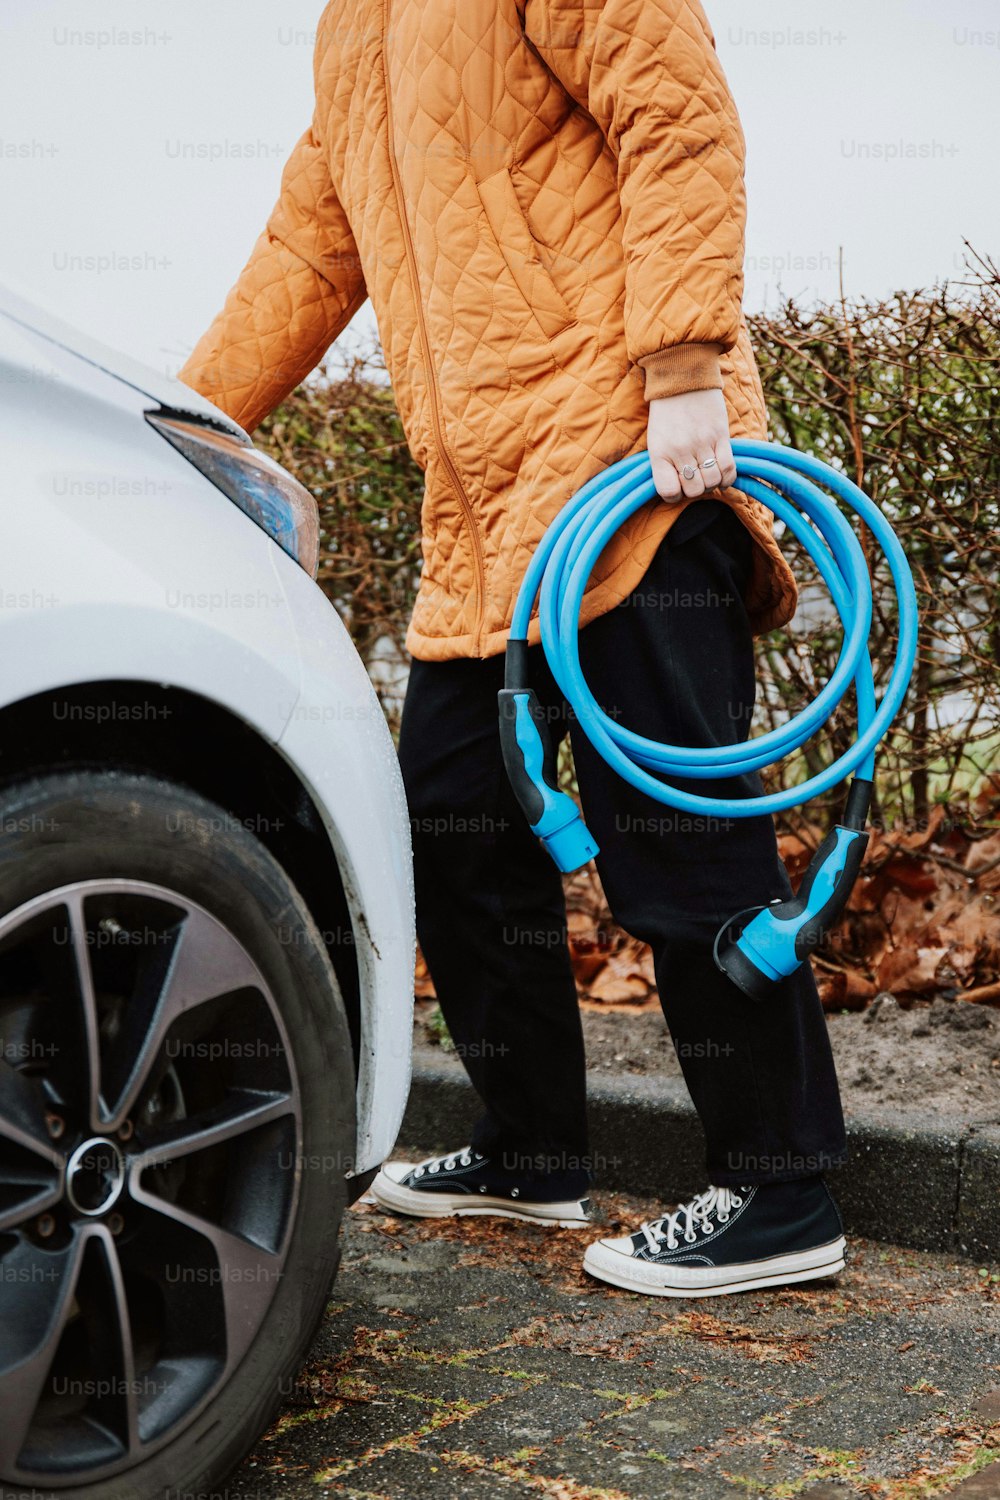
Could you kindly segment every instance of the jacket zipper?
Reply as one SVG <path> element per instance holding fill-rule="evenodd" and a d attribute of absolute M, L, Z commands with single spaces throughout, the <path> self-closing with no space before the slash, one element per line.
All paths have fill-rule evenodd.
<path fill-rule="evenodd" d="M 435 372 L 423 311 L 415 256 L 394 147 L 392 110 L 386 50 L 389 27 L 390 0 L 383 0 L 382 62 L 386 107 L 389 159 L 413 293 L 415 313 L 419 332 L 433 429 L 438 450 L 465 518 L 473 549 L 476 574 L 476 608 L 473 634 L 476 650 L 479 646 L 484 616 L 485 571 L 482 547 L 472 508 L 445 441 Z"/>

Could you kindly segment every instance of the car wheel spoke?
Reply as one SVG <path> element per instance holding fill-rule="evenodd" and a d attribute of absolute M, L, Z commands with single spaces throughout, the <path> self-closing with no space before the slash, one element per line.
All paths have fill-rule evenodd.
<path fill-rule="evenodd" d="M 44 1100 L 39 1086 L 27 1075 L 0 1059 L 0 1232 L 6 1231 L 47 1210 L 59 1201 L 62 1191 L 63 1157 L 50 1140 L 46 1125 Z"/>
<path fill-rule="evenodd" d="M 102 1300 L 105 1310 L 101 1323 L 100 1335 L 106 1344 L 106 1356 L 109 1373 L 116 1384 L 119 1436 L 127 1452 L 133 1453 L 139 1445 L 138 1398 L 130 1316 L 124 1280 L 115 1242 L 108 1232 L 95 1233 L 90 1243 L 101 1256 L 103 1275 L 106 1283 Z"/>
<path fill-rule="evenodd" d="M 217 1260 L 218 1272 L 217 1283 L 222 1293 L 226 1334 L 226 1362 L 229 1369 L 242 1357 L 254 1336 L 264 1309 L 271 1300 L 282 1271 L 284 1256 L 273 1253 L 257 1244 L 171 1202 L 138 1187 L 133 1190 L 133 1198 L 178 1226 L 208 1241 Z"/>
<path fill-rule="evenodd" d="M 78 889 L 67 894 L 66 907 L 68 913 L 78 993 L 82 1019 L 89 1116 L 91 1128 L 98 1129 L 101 1110 L 101 1066 L 97 1007 L 84 908 L 84 893 Z"/>
<path fill-rule="evenodd" d="M 260 986 L 260 975 L 238 941 L 216 922 L 196 908 L 191 908 L 185 915 L 163 983 L 151 1003 L 150 1012 L 128 1062 L 125 1080 L 115 1099 L 105 1102 L 106 1116 L 100 1123 L 102 1130 L 111 1131 L 118 1129 L 134 1105 L 159 1055 L 171 1026 L 185 1013 L 221 996 L 243 988 Z"/>
<path fill-rule="evenodd" d="M 182 1157 L 226 1143 L 242 1135 L 294 1113 L 294 1102 L 290 1095 L 239 1090 L 224 1105 L 212 1113 L 185 1119 L 159 1133 L 155 1142 L 143 1144 L 141 1151 L 129 1166 L 130 1182 L 136 1182 L 146 1169 L 170 1163 Z"/>
<path fill-rule="evenodd" d="M 0 1442 L 0 1472 L 7 1474 L 14 1468 L 24 1443 L 63 1333 L 74 1306 L 76 1288 L 88 1235 L 79 1235 L 61 1252 L 45 1253 L 24 1239 L 4 1260 L 4 1276 L 16 1278 L 18 1302 L 15 1315 L 6 1317 L 0 1327 Z"/>
<path fill-rule="evenodd" d="M 0 1060 L 0 1136 L 43 1159 L 48 1166 L 61 1169 L 62 1155 L 52 1143 L 46 1125 L 46 1112 L 41 1090 L 29 1075 Z"/>

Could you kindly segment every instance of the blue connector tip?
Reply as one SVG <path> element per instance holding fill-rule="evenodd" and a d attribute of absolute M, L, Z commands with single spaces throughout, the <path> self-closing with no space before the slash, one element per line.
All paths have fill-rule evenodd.
<path fill-rule="evenodd" d="M 549 834 L 541 835 L 541 840 L 559 870 L 563 873 L 569 873 L 583 866 L 597 855 L 599 847 L 579 815 L 569 823 Z"/>

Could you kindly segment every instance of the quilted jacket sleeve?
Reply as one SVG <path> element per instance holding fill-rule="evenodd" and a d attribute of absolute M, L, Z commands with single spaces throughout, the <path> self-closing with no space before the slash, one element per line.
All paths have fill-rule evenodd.
<path fill-rule="evenodd" d="M 698 0 L 525 0 L 525 35 L 573 98 L 596 119 L 617 159 L 626 255 L 626 341 L 630 358 L 645 369 L 646 399 L 722 385 L 718 356 L 734 346 L 740 330 L 745 216 L 744 141 L 738 115 L 717 55 L 709 24 Z"/>
<path fill-rule="evenodd" d="M 314 124 L 298 141 L 283 170 L 280 197 L 248 261 L 221 309 L 178 375 L 248 430 L 252 430 L 316 365 L 367 295 L 355 239 L 331 181 L 324 151 Z"/>

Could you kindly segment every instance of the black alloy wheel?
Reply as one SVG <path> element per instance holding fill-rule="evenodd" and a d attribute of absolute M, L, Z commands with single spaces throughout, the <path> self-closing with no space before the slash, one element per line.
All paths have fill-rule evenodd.
<path fill-rule="evenodd" d="M 143 778 L 76 772 L 32 784 L 14 795 L 33 804 L 27 824 L 37 829 L 40 807 L 52 824 L 37 838 L 0 839 L 0 1232 L 0 1476 L 8 1493 L 142 1496 L 214 1482 L 248 1446 L 289 1384 L 310 1338 L 336 1264 L 336 1241 L 353 1141 L 353 1069 L 339 995 L 318 935 L 286 875 L 255 839 L 188 791 Z"/>

